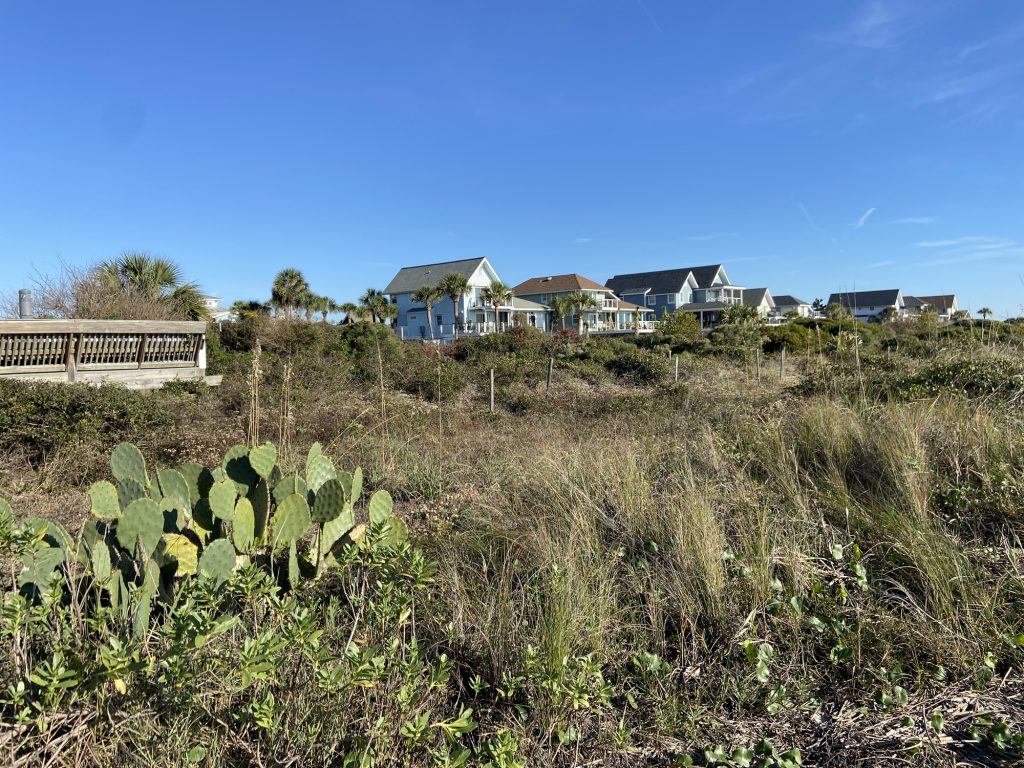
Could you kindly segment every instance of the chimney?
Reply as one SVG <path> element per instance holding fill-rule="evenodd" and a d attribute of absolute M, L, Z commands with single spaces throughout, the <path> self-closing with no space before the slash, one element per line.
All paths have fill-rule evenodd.
<path fill-rule="evenodd" d="M 19 289 L 19 315 L 20 319 L 25 320 L 32 319 L 32 308 L 31 291 L 27 289 Z"/>

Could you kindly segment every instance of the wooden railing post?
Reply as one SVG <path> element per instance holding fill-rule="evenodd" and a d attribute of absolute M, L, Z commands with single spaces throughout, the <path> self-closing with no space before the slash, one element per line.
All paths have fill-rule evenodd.
<path fill-rule="evenodd" d="M 76 341 L 76 335 L 72 333 L 68 333 L 66 337 L 65 365 L 68 383 L 74 383 L 76 379 L 76 360 L 77 356 Z"/>
<path fill-rule="evenodd" d="M 140 369 L 145 361 L 145 356 L 148 339 L 148 333 L 143 333 L 139 343 L 137 355 L 137 367 Z"/>

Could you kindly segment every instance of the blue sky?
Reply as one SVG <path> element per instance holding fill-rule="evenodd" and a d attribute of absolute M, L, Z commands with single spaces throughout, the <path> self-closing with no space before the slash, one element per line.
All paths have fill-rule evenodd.
<path fill-rule="evenodd" d="M 575 271 L 602 282 L 614 273 L 723 262 L 734 282 L 812 299 L 839 290 L 899 287 L 911 295 L 956 291 L 964 307 L 992 306 L 998 316 L 1023 314 L 1024 269 L 1024 5 L 1017 0 L 685 3 L 674 0 L 607 0 L 239 2 L 98 3 L 4 0 L 0 13 L 0 290 L 18 288 L 33 270 L 51 271 L 59 259 L 82 265 L 134 248 L 173 258 L 206 289 L 230 299 L 266 297 L 276 269 L 299 266 L 317 291 L 350 300 L 368 286 L 383 287 L 401 265 L 486 255 L 510 285 L 534 275 Z"/>

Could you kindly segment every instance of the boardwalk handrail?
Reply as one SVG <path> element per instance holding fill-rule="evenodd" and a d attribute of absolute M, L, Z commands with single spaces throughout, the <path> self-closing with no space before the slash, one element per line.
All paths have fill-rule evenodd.
<path fill-rule="evenodd" d="M 205 322 L 199 321 L 22 320 L 0 321 L 0 376 L 54 380 L 120 381 L 130 386 L 157 386 L 171 379 L 201 379 L 205 371 Z"/>

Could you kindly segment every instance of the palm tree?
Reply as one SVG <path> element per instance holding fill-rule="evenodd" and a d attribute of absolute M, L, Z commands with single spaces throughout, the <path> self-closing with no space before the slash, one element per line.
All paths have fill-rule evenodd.
<path fill-rule="evenodd" d="M 291 319 L 293 309 L 299 307 L 303 296 L 309 292 L 309 284 L 298 269 L 287 268 L 281 270 L 275 278 L 272 287 L 272 304 L 283 308 L 287 319 Z"/>
<path fill-rule="evenodd" d="M 489 304 L 494 307 L 495 317 L 495 330 L 497 333 L 500 329 L 499 313 L 501 305 L 512 301 L 513 295 L 511 289 L 505 284 L 499 280 L 495 280 L 481 290 L 481 298 L 484 303 Z"/>
<path fill-rule="evenodd" d="M 572 312 L 573 306 L 571 302 L 567 296 L 553 296 L 548 303 L 549 310 L 558 320 L 560 330 L 565 330 L 565 317 Z"/>
<path fill-rule="evenodd" d="M 175 314 L 194 320 L 207 319 L 208 315 L 204 299 L 195 282 L 184 282 L 181 268 L 172 261 L 138 252 L 124 252 L 117 259 L 101 262 L 97 271 L 100 282 L 108 289 L 126 295 L 133 296 L 170 306 Z"/>
<path fill-rule="evenodd" d="M 325 296 L 319 296 L 317 311 L 321 312 L 322 322 L 326 323 L 330 313 L 339 311 L 339 306 L 332 297 Z"/>
<path fill-rule="evenodd" d="M 370 287 L 360 297 L 360 303 L 369 310 L 374 322 L 383 322 L 388 312 L 385 308 L 388 304 L 387 297 L 380 290 Z"/>
<path fill-rule="evenodd" d="M 438 286 L 443 294 L 451 300 L 454 306 L 455 334 L 455 338 L 458 338 L 460 308 L 460 304 L 465 295 L 469 292 L 470 286 L 468 278 L 459 273 L 453 272 L 444 276 L 441 280 Z"/>
<path fill-rule="evenodd" d="M 435 339 L 432 320 L 432 307 L 435 302 L 442 298 L 444 294 L 440 288 L 436 286 L 424 285 L 414 291 L 411 297 L 413 301 L 423 304 L 425 308 L 427 317 L 427 322 L 431 340 Z"/>
<path fill-rule="evenodd" d="M 382 297 L 375 310 L 380 318 L 381 322 L 393 326 L 398 316 L 398 306 L 387 301 L 386 297 Z"/>
<path fill-rule="evenodd" d="M 569 299 L 573 308 L 577 315 L 578 331 L 582 336 L 584 328 L 584 315 L 586 311 L 599 309 L 602 305 L 593 295 L 582 290 L 578 290 L 568 294 L 567 298 Z"/>
<path fill-rule="evenodd" d="M 993 314 L 992 310 L 986 306 L 981 308 L 982 309 L 977 310 L 977 314 L 981 316 L 983 321 L 982 324 L 981 341 L 984 346 L 985 320 Z"/>
<path fill-rule="evenodd" d="M 345 319 L 342 321 L 344 325 L 354 322 L 355 318 L 359 316 L 359 312 L 363 309 L 354 303 L 350 302 L 345 302 L 335 306 L 334 311 L 343 312 L 345 313 Z"/>
<path fill-rule="evenodd" d="M 270 306 L 266 303 L 261 302 L 254 300 L 244 301 L 240 300 L 234 302 L 230 308 L 230 312 L 234 314 L 238 319 L 266 316 L 270 314 Z"/>
<path fill-rule="evenodd" d="M 301 294 L 298 298 L 296 306 L 304 312 L 306 322 L 312 322 L 314 312 L 318 306 L 318 295 L 308 290 Z"/>

